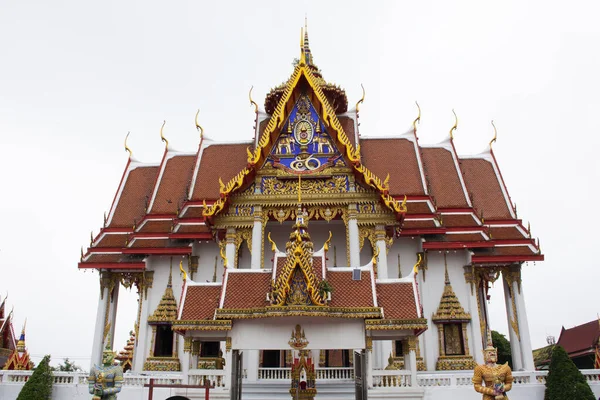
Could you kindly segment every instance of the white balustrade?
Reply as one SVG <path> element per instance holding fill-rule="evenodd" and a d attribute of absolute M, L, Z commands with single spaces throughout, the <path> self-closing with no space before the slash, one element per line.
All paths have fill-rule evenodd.
<path fill-rule="evenodd" d="M 208 379 L 211 385 L 214 384 L 216 388 L 225 388 L 227 379 L 226 378 L 224 370 L 208 369 L 191 369 L 188 373 L 188 384 L 193 385 L 204 385 Z"/>
<path fill-rule="evenodd" d="M 411 387 L 411 372 L 408 370 L 373 370 L 372 373 L 373 384 L 373 388 L 392 388 Z"/>
<path fill-rule="evenodd" d="M 354 368 L 342 367 L 327 367 L 325 368 L 319 368 L 315 370 L 316 374 L 316 378 L 317 382 L 323 380 L 354 380 Z"/>
<path fill-rule="evenodd" d="M 258 380 L 291 380 L 291 368 L 258 368 Z"/>

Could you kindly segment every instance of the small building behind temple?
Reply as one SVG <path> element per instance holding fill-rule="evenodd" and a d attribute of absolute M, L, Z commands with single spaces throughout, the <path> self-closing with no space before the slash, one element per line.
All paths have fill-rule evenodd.
<path fill-rule="evenodd" d="M 592 321 L 567 329 L 563 326 L 558 340 L 555 344 L 550 344 L 547 346 L 533 351 L 536 369 L 547 369 L 550 362 L 553 348 L 557 345 L 562 346 L 576 366 L 580 369 L 595 369 L 596 350 L 600 345 L 600 320 L 592 320 Z"/>
<path fill-rule="evenodd" d="M 0 305 L 0 369 L 9 370 L 29 370 L 33 368 L 33 363 L 30 359 L 26 346 L 25 339 L 25 323 L 17 341 L 12 323 L 13 317 L 12 311 L 6 315 L 6 296 Z"/>

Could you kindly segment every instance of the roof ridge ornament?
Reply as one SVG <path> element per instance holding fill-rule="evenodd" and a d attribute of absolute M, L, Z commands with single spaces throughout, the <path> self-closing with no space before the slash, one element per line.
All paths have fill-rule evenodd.
<path fill-rule="evenodd" d="M 129 130 L 124 141 L 124 145 L 125 151 L 127 151 L 129 154 L 129 158 L 131 159 L 133 155 L 132 151 L 129 147 L 127 143 L 128 138 L 130 134 L 130 132 Z"/>
<path fill-rule="evenodd" d="M 168 150 L 168 140 L 166 138 L 163 133 L 163 129 L 166 123 L 166 120 L 164 120 L 160 130 L 161 141 L 165 142 L 165 149 Z"/>
<path fill-rule="evenodd" d="M 416 133 L 416 126 L 418 122 L 420 125 L 421 115 L 421 109 L 417 101 L 415 101 L 415 103 L 418 109 L 418 114 L 417 118 L 413 121 L 413 128 Z"/>
<path fill-rule="evenodd" d="M 450 139 L 452 140 L 454 139 L 454 135 L 453 132 L 457 129 L 458 123 L 458 119 L 457 114 L 456 114 L 454 109 L 452 109 L 452 111 L 455 117 L 455 122 L 453 126 L 450 130 L 449 135 L 450 133 Z"/>
<path fill-rule="evenodd" d="M 183 278 L 184 283 L 187 279 L 187 274 L 183 267 L 183 261 L 180 261 L 179 268 Z"/>
<path fill-rule="evenodd" d="M 497 130 L 493 120 L 491 120 L 491 123 L 494 129 L 494 136 L 490 142 L 489 143 L 490 150 L 492 149 L 492 145 L 497 139 Z"/>
<path fill-rule="evenodd" d="M 359 105 L 364 102 L 365 96 L 365 90 L 363 84 L 361 83 L 362 92 L 362 96 L 360 100 L 356 103 L 356 112 L 358 115 L 359 109 Z"/>
<path fill-rule="evenodd" d="M 195 118 L 195 124 L 196 128 L 200 133 L 200 140 L 202 143 L 202 141 L 204 137 L 204 129 L 199 125 L 198 120 L 199 110 L 198 108 Z"/>
<path fill-rule="evenodd" d="M 255 113 L 258 113 L 258 104 L 252 99 L 252 95 L 253 85 L 252 85 L 250 90 L 249 92 L 249 96 L 250 104 L 254 106 L 255 110 L 254 109 Z"/>

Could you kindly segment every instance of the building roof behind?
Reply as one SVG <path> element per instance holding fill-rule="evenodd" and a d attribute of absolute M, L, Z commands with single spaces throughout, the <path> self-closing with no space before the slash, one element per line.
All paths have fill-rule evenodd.
<path fill-rule="evenodd" d="M 576 353 L 580 353 L 585 350 L 593 349 L 598 343 L 600 335 L 600 323 L 597 319 L 593 321 L 567 329 L 563 327 L 559 338 L 557 344 L 563 347 L 567 353 L 571 355 Z"/>

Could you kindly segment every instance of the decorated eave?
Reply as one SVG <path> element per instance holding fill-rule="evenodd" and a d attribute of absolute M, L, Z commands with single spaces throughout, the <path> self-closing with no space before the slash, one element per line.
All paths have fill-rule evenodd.
<path fill-rule="evenodd" d="M 166 147 L 160 164 L 143 164 L 130 157 L 128 161 L 112 205 L 98 234 L 92 235 L 90 246 L 82 254 L 80 268 L 132 270 L 145 268 L 144 257 L 151 255 L 190 255 L 192 241 L 214 240 L 215 217 L 226 212 L 234 198 L 250 188 L 286 122 L 286 118 L 301 89 L 307 90 L 325 128 L 358 182 L 372 189 L 386 209 L 396 216 L 395 236 L 422 237 L 424 251 L 470 250 L 473 265 L 501 265 L 545 259 L 529 229 L 518 216 L 503 179 L 491 145 L 481 154 L 459 157 L 454 146 L 453 136 L 454 126 L 449 137 L 441 143 L 430 145 L 418 144 L 417 126 L 420 116 L 404 134 L 390 137 L 360 137 L 357 123 L 358 109 L 345 112 L 340 99 L 333 108 L 329 99 L 341 97 L 340 90 L 325 82 L 312 62 L 310 51 L 303 47 L 303 55 L 289 80 L 273 91 L 271 116 L 256 110 L 256 140 L 236 143 L 219 143 L 202 135 L 197 153 L 182 153 Z"/>

